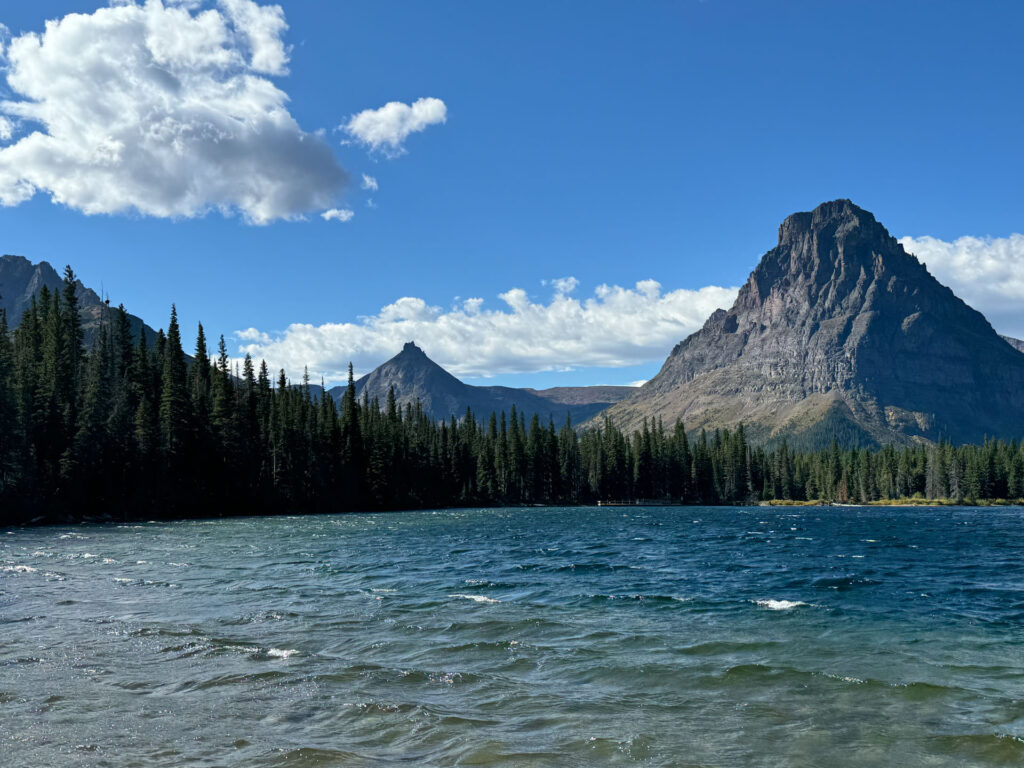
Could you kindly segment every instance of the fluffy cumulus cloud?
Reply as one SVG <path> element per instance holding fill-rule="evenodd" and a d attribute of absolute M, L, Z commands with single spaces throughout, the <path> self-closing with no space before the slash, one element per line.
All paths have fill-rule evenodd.
<path fill-rule="evenodd" d="M 479 376 L 588 367 L 621 367 L 662 360 L 674 344 L 701 326 L 714 309 L 731 305 L 738 289 L 709 286 L 696 290 L 664 291 L 656 280 L 641 281 L 632 288 L 600 285 L 593 295 L 582 300 L 569 294 L 578 286 L 573 277 L 551 282 L 555 293 L 546 301 L 535 301 L 523 290 L 515 287 L 499 296 L 505 306 L 489 309 L 482 298 L 469 298 L 450 310 L 429 304 L 421 298 L 404 297 L 382 308 L 378 314 L 352 322 L 319 325 L 294 324 L 282 333 L 269 334 L 253 328 L 236 333 L 242 342 L 241 351 L 266 360 L 274 369 L 283 368 L 293 377 L 301 376 L 304 366 L 331 382 L 343 381 L 350 360 L 358 371 L 366 372 L 400 351 L 404 343 L 413 339 L 434 360 L 458 376 Z"/>
<path fill-rule="evenodd" d="M 302 130 L 287 109 L 288 96 L 266 77 L 287 74 L 288 52 L 282 38 L 287 26 L 282 8 L 246 0 L 219 0 L 215 5 L 197 0 L 127 0 L 88 14 L 71 14 L 46 24 L 44 33 L 19 35 L 6 45 L 5 75 L 12 98 L 0 103 L 0 204 L 14 206 L 42 191 L 56 202 L 92 215 L 134 211 L 156 217 L 194 217 L 212 210 L 239 212 L 251 223 L 294 218 L 330 207 L 346 177 L 324 140 Z"/>
<path fill-rule="evenodd" d="M 1024 299 L 1024 234 L 1013 234 L 1004 238 L 978 237 L 962 237 L 950 242 L 930 237 L 904 237 L 899 240 L 903 247 L 924 262 L 935 277 L 948 286 L 962 299 L 985 315 L 997 330 L 1008 335 L 1024 336 L 1024 318 L 1019 310 Z"/>
<path fill-rule="evenodd" d="M 350 209 L 329 209 L 321 214 L 321 217 L 326 221 L 336 221 L 344 223 L 350 221 L 354 216 L 354 212 Z"/>
<path fill-rule="evenodd" d="M 368 109 L 353 115 L 347 123 L 341 126 L 342 130 L 358 142 L 373 150 L 392 156 L 404 153 L 404 141 L 413 133 L 422 131 L 429 126 L 446 122 L 447 110 L 445 103 L 439 98 L 420 98 L 411 105 L 396 101 L 390 102 L 378 109 Z"/>

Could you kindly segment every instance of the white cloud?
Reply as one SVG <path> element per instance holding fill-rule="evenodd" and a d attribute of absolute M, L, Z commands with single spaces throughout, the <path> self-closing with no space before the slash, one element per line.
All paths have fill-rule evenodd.
<path fill-rule="evenodd" d="M 438 98 L 420 98 L 411 105 L 395 101 L 375 110 L 367 109 L 351 117 L 349 121 L 340 127 L 349 135 L 372 150 L 381 151 L 390 156 L 395 156 L 404 153 L 403 143 L 410 134 L 422 131 L 428 126 L 446 122 L 447 110 L 445 103 Z"/>
<path fill-rule="evenodd" d="M 647 383 L 648 379 L 640 379 L 642 380 L 637 380 L 629 383 L 625 386 L 628 386 L 638 388 L 642 386 Z"/>
<path fill-rule="evenodd" d="M 987 317 L 996 329 L 1009 335 L 1024 335 L 1024 318 L 1020 310 L 1024 295 L 1024 234 L 1013 234 L 1004 238 L 980 237 L 962 237 L 950 242 L 930 237 L 903 237 L 899 241 L 907 251 L 916 255 L 936 278 L 951 288 L 958 296 Z"/>
<path fill-rule="evenodd" d="M 330 221 L 335 220 L 341 222 L 349 222 L 354 216 L 354 211 L 347 209 L 331 209 L 322 213 L 321 216 L 325 221 Z"/>
<path fill-rule="evenodd" d="M 551 281 L 551 284 L 555 289 L 557 295 L 564 295 L 572 293 L 579 285 L 579 281 L 574 277 L 570 276 L 570 277 L 559 278 Z"/>
<path fill-rule="evenodd" d="M 283 10 L 279 5 L 261 6 L 251 0 L 218 0 L 218 4 L 225 10 L 234 27 L 246 42 L 251 52 L 250 66 L 254 71 L 272 75 L 282 75 L 287 74 L 288 55 L 281 37 L 288 27 Z"/>
<path fill-rule="evenodd" d="M 379 187 L 377 179 L 364 173 L 362 176 L 362 189 L 372 191 L 378 191 Z"/>
<path fill-rule="evenodd" d="M 14 124 L 8 119 L 0 115 L 0 140 L 5 141 L 9 140 L 12 138 L 14 131 Z"/>
<path fill-rule="evenodd" d="M 143 5 L 130 0 L 87 14 L 71 14 L 46 24 L 44 33 L 16 36 L 7 48 L 6 80 L 16 99 L 0 102 L 0 113 L 37 128 L 0 151 L 0 204 L 14 206 L 43 191 L 56 202 L 92 215 L 134 211 L 156 217 L 194 217 L 210 211 L 239 212 L 252 223 L 298 218 L 310 211 L 329 207 L 346 177 L 323 138 L 303 131 L 287 109 L 288 96 L 262 74 L 285 74 L 288 56 L 281 37 L 287 27 L 280 6 L 260 6 L 250 0 L 221 0 L 215 8 L 187 0 L 174 3 L 148 0 Z"/>
<path fill-rule="evenodd" d="M 559 370 L 577 367 L 622 367 L 663 360 L 674 344 L 698 328 L 716 308 L 731 306 L 738 289 L 710 286 L 695 290 L 677 290 L 662 294 L 660 283 L 648 279 L 631 288 L 601 285 L 584 301 L 557 291 L 548 303 L 534 303 L 522 289 L 514 288 L 500 295 L 506 307 L 486 310 L 481 298 L 470 298 L 448 311 L 429 304 L 421 298 L 404 297 L 382 308 L 378 314 L 355 321 L 320 325 L 294 324 L 282 333 L 268 334 L 254 328 L 239 332 L 240 349 L 297 378 L 307 364 L 312 374 L 336 383 L 344 380 L 350 360 L 358 371 L 367 372 L 398 352 L 406 341 L 415 340 L 430 357 L 459 377 Z"/>

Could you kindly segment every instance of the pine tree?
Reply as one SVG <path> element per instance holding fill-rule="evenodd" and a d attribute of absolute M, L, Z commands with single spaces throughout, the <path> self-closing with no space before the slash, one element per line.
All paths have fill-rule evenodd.
<path fill-rule="evenodd" d="M 189 430 L 189 402 L 186 386 L 186 368 L 176 311 L 176 307 L 172 306 L 162 363 L 160 404 L 159 409 L 161 448 L 173 471 L 180 470 L 180 464 L 186 450 Z"/>
<path fill-rule="evenodd" d="M 22 431 L 18 409 L 15 375 L 14 354 L 7 322 L 6 311 L 0 307 L 0 502 L 14 495 L 20 468 L 19 456 Z M 0 512 L 0 522 L 9 522 L 4 520 L 5 515 Z M 6 507 L 6 503 L 0 505 Z"/>
<path fill-rule="evenodd" d="M 134 434 L 136 449 L 143 466 L 147 468 L 155 464 L 155 456 L 159 443 L 159 431 L 158 398 L 155 382 L 155 375 L 151 364 L 150 353 L 144 339 L 140 336 L 133 355 L 132 367 L 129 374 L 131 391 L 136 404 L 134 414 Z"/>
<path fill-rule="evenodd" d="M 113 408 L 112 339 L 109 333 L 102 332 L 87 362 L 82 389 L 82 405 L 73 446 L 67 463 L 71 466 L 66 472 L 79 490 L 77 495 L 84 508 L 91 512 L 101 512 L 109 506 L 111 500 L 107 498 L 107 493 L 116 492 L 115 488 L 102 481 L 110 470 L 109 457 L 113 442 L 107 428 Z"/>
<path fill-rule="evenodd" d="M 198 424 L 205 428 L 209 421 L 211 412 L 211 397 L 212 393 L 211 368 L 203 326 L 199 322 L 193 363 L 189 372 L 190 395 L 192 409 Z"/>
<path fill-rule="evenodd" d="M 348 508 L 358 508 L 362 501 L 362 480 L 364 469 L 364 450 L 352 363 L 348 369 L 348 383 L 342 402 L 340 422 L 340 432 L 343 486 L 343 504 Z"/>

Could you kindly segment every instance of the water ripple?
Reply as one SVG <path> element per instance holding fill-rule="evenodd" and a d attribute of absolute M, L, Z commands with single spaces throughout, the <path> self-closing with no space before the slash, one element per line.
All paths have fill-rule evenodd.
<path fill-rule="evenodd" d="M 0 536 L 0 700 L 4 713 L 0 747 L 11 765 L 268 766 L 390 765 L 659 766 L 1016 766 L 1024 762 L 1024 652 L 1018 636 L 1024 616 L 1024 517 L 1020 509 L 748 509 L 644 508 L 635 510 L 579 509 L 439 510 L 419 513 L 219 520 L 13 529 Z"/>

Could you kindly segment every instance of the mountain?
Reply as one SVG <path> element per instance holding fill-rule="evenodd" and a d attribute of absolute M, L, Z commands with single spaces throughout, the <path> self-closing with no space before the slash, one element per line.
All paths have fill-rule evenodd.
<path fill-rule="evenodd" d="M 621 401 L 635 392 L 636 388 L 631 386 L 593 385 L 595 386 L 563 387 L 554 387 L 542 390 L 527 388 L 520 390 L 543 398 L 555 403 L 579 406 L 597 404 L 604 406 Z"/>
<path fill-rule="evenodd" d="M 24 310 L 28 307 L 44 285 L 52 292 L 63 291 L 63 277 L 46 261 L 34 264 L 22 256 L 2 255 L 0 259 L 0 308 L 6 310 L 9 326 L 14 327 L 19 323 Z M 105 313 L 109 311 L 107 304 L 92 290 L 77 281 L 76 285 L 86 346 L 91 345 L 102 324 Z M 136 316 L 129 314 L 129 322 L 133 336 L 137 339 L 140 331 L 146 334 L 147 343 L 152 344 L 155 339 L 155 331 Z"/>
<path fill-rule="evenodd" d="M 434 362 L 413 341 L 405 344 L 401 352 L 356 382 L 356 392 L 360 399 L 365 395 L 384 404 L 393 386 L 399 406 L 421 402 L 425 413 L 434 420 L 462 417 L 468 407 L 480 418 L 487 418 L 492 412 L 509 414 L 513 406 L 529 420 L 535 413 L 544 421 L 552 417 L 559 426 L 568 415 L 576 424 L 594 416 L 634 391 L 632 387 L 564 387 L 541 390 L 524 389 L 496 386 L 476 386 L 465 384 Z M 339 402 L 346 388 L 340 386 L 330 390 L 329 394 Z"/>
<path fill-rule="evenodd" d="M 771 444 L 786 439 L 794 447 L 822 447 L 836 439 L 843 445 L 872 445 L 949 439 L 955 442 L 978 441 L 989 435 L 1019 439 L 1024 433 L 1024 356 L 994 331 L 986 319 L 941 284 L 885 230 L 872 214 L 844 199 L 790 216 L 781 224 L 777 246 L 764 255 L 729 310 L 716 310 L 701 329 L 676 346 L 658 374 L 629 398 L 606 411 L 613 423 L 627 429 L 640 427 L 645 417 L 663 418 L 668 425 L 681 418 L 687 429 L 735 427 L 743 422 L 750 439 Z"/>
<path fill-rule="evenodd" d="M 1024 352 L 1024 340 L 1019 339 L 1009 336 L 1001 335 L 1001 338 L 1004 340 L 1014 348 L 1020 352 Z"/>

